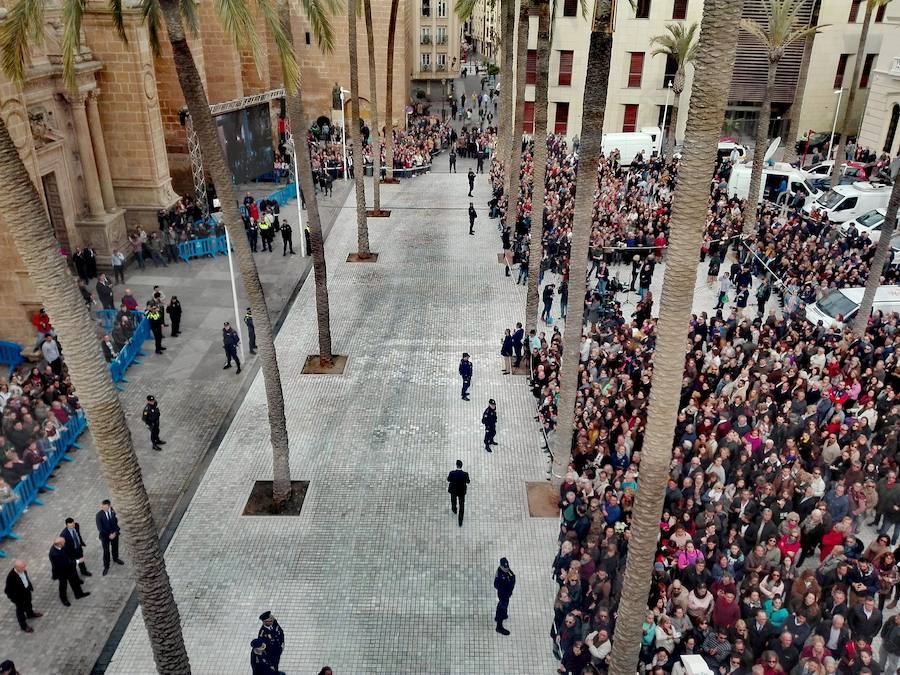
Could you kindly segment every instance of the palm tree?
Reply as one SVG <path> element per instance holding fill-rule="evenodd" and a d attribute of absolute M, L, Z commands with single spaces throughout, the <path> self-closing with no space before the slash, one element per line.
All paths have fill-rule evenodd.
<path fill-rule="evenodd" d="M 678 111 L 677 103 L 685 86 L 687 64 L 696 59 L 697 45 L 695 37 L 698 26 L 695 21 L 688 27 L 680 23 L 668 24 L 666 28 L 668 32 L 651 38 L 650 44 L 657 47 L 651 52 L 651 56 L 662 55 L 672 59 L 676 65 L 676 70 L 672 84 L 672 92 L 674 96 L 669 130 L 666 139 L 666 147 L 669 154 L 674 152 L 676 141 L 676 131 Z"/>
<path fill-rule="evenodd" d="M 397 19 L 399 7 L 399 0 L 391 0 L 391 4 L 387 47 L 386 74 L 386 130 L 384 142 L 387 170 L 385 182 L 395 182 L 393 174 L 393 123 L 392 110 L 394 58 L 394 50 Z"/>
<path fill-rule="evenodd" d="M 560 394 L 554 452 L 554 473 L 561 476 L 568 463 L 572 447 L 572 434 L 580 360 L 580 343 L 583 333 L 583 302 L 587 290 L 588 254 L 593 225 L 595 196 L 597 189 L 597 166 L 601 150 L 613 38 L 612 11 L 612 0 L 597 0 L 588 49 L 588 64 L 584 90 L 583 119 L 578 157 L 578 170 L 576 179 L 573 228 L 569 260 L 569 291 L 574 301 L 565 327 L 560 377 Z"/>
<path fill-rule="evenodd" d="M 367 36 L 367 44 L 369 67 L 370 91 L 370 107 L 372 118 L 372 123 L 370 135 L 370 143 L 372 150 L 373 172 L 373 216 L 377 217 L 381 216 L 380 201 L 381 152 L 380 127 L 378 113 L 376 68 L 375 61 L 374 34 L 372 19 L 371 0 L 363 0 L 365 21 Z"/>
<path fill-rule="evenodd" d="M 521 1 L 516 33 L 515 101 L 513 107 L 513 118 L 505 163 L 508 170 L 505 176 L 504 190 L 508 200 L 503 222 L 503 228 L 512 228 L 516 224 L 521 172 L 523 157 L 521 146 L 523 131 L 525 99 L 527 50 L 530 21 L 530 14 L 527 2 Z M 513 78 L 509 77 L 509 85 L 513 83 Z"/>
<path fill-rule="evenodd" d="M 741 18 L 740 27 L 761 43 L 766 50 L 768 67 L 766 84 L 758 121 L 748 197 L 743 206 L 744 233 L 749 234 L 755 233 L 758 203 L 764 158 L 767 149 L 772 99 L 778 66 L 789 46 L 798 40 L 803 40 L 817 32 L 819 26 L 798 27 L 797 22 L 798 13 L 808 0 L 763 0 L 768 25 L 764 26 L 754 20 Z"/>
<path fill-rule="evenodd" d="M 797 161 L 796 142 L 800 135 L 800 123 L 802 110 L 815 36 L 811 35 L 804 40 L 804 48 L 793 100 L 790 107 L 789 122 L 784 151 L 783 161 L 787 163 L 793 163 Z M 820 0 L 813 0 L 814 5 L 811 14 L 811 21 L 815 21 L 819 11 Z"/>
<path fill-rule="evenodd" d="M 356 21 L 359 8 L 359 0 L 348 0 L 347 7 L 349 45 L 351 104 L 350 138 L 352 142 L 358 237 L 358 250 L 356 255 L 359 260 L 369 260 L 371 256 L 368 233 L 365 201 L 363 152 L 360 135 L 360 121 L 357 28 Z"/>
<path fill-rule="evenodd" d="M 863 298 L 854 320 L 852 329 L 855 335 L 860 338 L 864 337 L 865 332 L 872 309 L 876 292 L 881 282 L 882 273 L 887 262 L 891 246 L 891 240 L 896 230 L 898 207 L 900 203 L 900 179 L 896 179 L 894 182 L 879 240 L 876 246 L 875 253 L 871 261 Z"/>
<path fill-rule="evenodd" d="M 295 173 L 306 199 L 308 228 L 315 286 L 316 312 L 319 348 L 319 365 L 325 369 L 334 365 L 330 325 L 330 308 L 327 281 L 327 272 L 320 215 L 312 176 L 311 161 L 305 130 L 309 128 L 302 99 L 299 83 L 291 83 L 288 74 L 284 74 L 287 116 L 293 133 Z M 308 17 L 316 16 L 317 20 L 310 21 L 318 43 L 324 52 L 331 53 L 333 46 L 333 35 L 328 14 L 333 9 L 333 5 L 324 7 L 313 2 L 304 5 Z M 279 6 L 279 20 L 288 40 L 293 46 L 293 38 L 290 14 L 290 0 L 282 0 Z"/>
<path fill-rule="evenodd" d="M 708 208 L 709 192 L 708 187 L 717 152 L 736 49 L 738 24 L 743 4 L 732 0 L 706 0 L 701 25 L 700 41 L 688 114 L 684 145 L 671 220 L 670 237 L 662 292 L 647 422 L 623 586 L 615 629 L 610 674 L 615 675 L 635 675 L 653 565 L 657 548 L 659 522 L 669 470 L 683 372 L 688 326 L 691 314 L 700 248 Z"/>
<path fill-rule="evenodd" d="M 831 177 L 831 185 L 837 185 L 840 179 L 842 162 L 840 158 L 844 156 L 846 141 L 849 135 L 856 131 L 849 124 L 857 93 L 861 74 L 866 54 L 866 45 L 872 17 L 875 8 L 887 5 L 892 0 L 866 0 L 866 5 L 860 37 L 852 77 L 845 107 L 838 128 L 841 134 L 835 154 Z"/>
<path fill-rule="evenodd" d="M 50 315 L 61 342 L 65 348 L 65 361 L 90 425 L 106 483 L 122 519 L 121 523 L 134 569 L 135 582 L 155 662 L 160 673 L 190 673 L 190 666 L 182 635 L 179 612 L 174 599 L 158 537 L 158 532 L 121 402 L 115 390 L 95 335 L 95 329 L 59 249 L 42 201 L 2 119 L 0 119 L 0 177 L 7 195 L 15 200 L 17 208 L 4 210 L 0 218 L 13 239 L 29 275 Z M 31 8 L 18 4 L 12 7 L 10 17 L 18 21 Z M 34 26 L 29 35 L 34 41 L 42 38 L 43 21 L 25 24 Z M 0 30 L 4 35 L 8 29 L 5 24 Z"/>

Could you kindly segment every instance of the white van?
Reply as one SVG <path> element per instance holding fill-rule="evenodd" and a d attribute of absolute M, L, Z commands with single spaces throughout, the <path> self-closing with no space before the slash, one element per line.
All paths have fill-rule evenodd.
<path fill-rule="evenodd" d="M 642 152 L 645 161 L 655 154 L 659 154 L 661 146 L 662 134 L 660 127 L 647 127 L 638 132 L 609 133 L 602 136 L 602 152 L 607 156 L 614 150 L 618 150 L 620 154 L 620 161 L 622 165 L 630 165 L 638 154 Z"/>
<path fill-rule="evenodd" d="M 748 154 L 745 147 L 732 138 L 722 138 L 718 144 L 717 154 L 720 159 L 730 159 L 732 152 L 736 150 L 737 156 L 737 163 L 741 163 L 748 159 Z"/>
<path fill-rule="evenodd" d="M 886 208 L 880 208 L 871 210 L 856 218 L 848 221 L 840 225 L 840 230 L 843 235 L 848 235 L 852 229 L 855 229 L 860 236 L 866 234 L 872 243 L 877 243 L 880 239 L 882 226 L 886 218 Z"/>
<path fill-rule="evenodd" d="M 816 199 L 807 201 L 803 208 L 805 212 L 815 218 L 827 216 L 832 223 L 843 223 L 858 217 L 874 209 L 887 207 L 891 191 L 891 186 L 858 181 L 850 185 L 838 185 Z"/>
<path fill-rule="evenodd" d="M 811 304 L 806 307 L 806 319 L 815 326 L 820 320 L 824 326 L 829 327 L 836 324 L 840 327 L 852 321 L 862 300 L 865 288 L 860 287 L 833 290 L 817 302 Z M 873 311 L 877 310 L 883 313 L 900 312 L 900 286 L 881 286 L 876 291 L 875 299 L 873 303 Z"/>
<path fill-rule="evenodd" d="M 775 163 L 769 166 L 764 166 L 761 182 L 761 188 L 758 201 L 783 202 L 783 193 L 787 193 L 788 199 L 794 196 L 800 188 L 807 194 L 806 204 L 823 194 L 808 181 L 803 172 L 786 163 Z M 736 196 L 741 199 L 746 199 L 749 194 L 752 164 L 747 163 L 737 165 L 733 167 L 729 178 L 728 191 L 730 197 Z"/>

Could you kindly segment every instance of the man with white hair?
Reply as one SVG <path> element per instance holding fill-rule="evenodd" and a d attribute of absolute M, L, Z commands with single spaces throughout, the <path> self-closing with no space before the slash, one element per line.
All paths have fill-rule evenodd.
<path fill-rule="evenodd" d="M 5 593 L 16 608 L 16 617 L 23 632 L 32 633 L 33 629 L 27 623 L 27 618 L 39 618 L 44 614 L 34 611 L 32 604 L 32 595 L 34 588 L 27 572 L 27 564 L 21 560 L 15 560 L 13 567 L 8 574 L 5 586 Z"/>

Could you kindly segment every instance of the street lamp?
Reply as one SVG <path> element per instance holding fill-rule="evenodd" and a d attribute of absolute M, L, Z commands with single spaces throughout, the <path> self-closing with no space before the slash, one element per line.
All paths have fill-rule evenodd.
<path fill-rule="evenodd" d="M 829 156 L 831 155 L 833 148 L 836 124 L 842 101 L 843 87 L 833 93 L 838 96 L 838 101 L 835 112 L 829 144 Z M 838 158 L 834 156 L 834 161 L 837 162 Z"/>
<path fill-rule="evenodd" d="M 672 90 L 673 84 L 673 80 L 669 80 L 667 87 L 667 94 L 662 123 L 662 129 L 661 131 L 663 138 L 661 139 L 660 148 L 664 148 L 665 142 L 667 138 L 666 128 L 666 124 L 669 105 L 670 97 Z"/>
<path fill-rule="evenodd" d="M 291 132 L 288 137 L 285 144 L 288 153 L 293 155 L 293 169 L 297 203 L 298 215 L 298 231 L 301 236 L 300 243 L 301 256 L 306 256 L 310 254 L 306 249 L 306 238 L 304 234 L 302 222 L 302 207 L 303 201 L 301 195 L 301 190 L 299 174 L 299 162 L 308 160 L 305 156 L 301 161 L 301 154 L 297 146 L 293 133 Z"/>
<path fill-rule="evenodd" d="M 343 155 L 344 175 L 344 180 L 349 180 L 349 173 L 347 161 L 347 157 L 346 136 L 347 132 L 346 128 L 345 111 L 345 95 L 351 92 L 341 87 L 340 90 L 341 110 L 342 132 Z"/>

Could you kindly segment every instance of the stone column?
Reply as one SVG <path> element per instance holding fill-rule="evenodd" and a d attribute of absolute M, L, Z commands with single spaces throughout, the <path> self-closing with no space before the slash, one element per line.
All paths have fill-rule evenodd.
<path fill-rule="evenodd" d="M 105 214 L 105 209 L 97 171 L 85 105 L 86 94 L 81 93 L 68 98 L 73 117 L 77 142 L 84 181 L 84 186 L 87 194 L 90 216 L 99 216 Z"/>
<path fill-rule="evenodd" d="M 116 203 L 111 178 L 111 174 L 108 161 L 98 105 L 100 89 L 93 89 L 88 92 L 87 105 L 88 120 L 90 128 L 90 133 L 103 202 L 107 211 L 115 211 Z"/>

